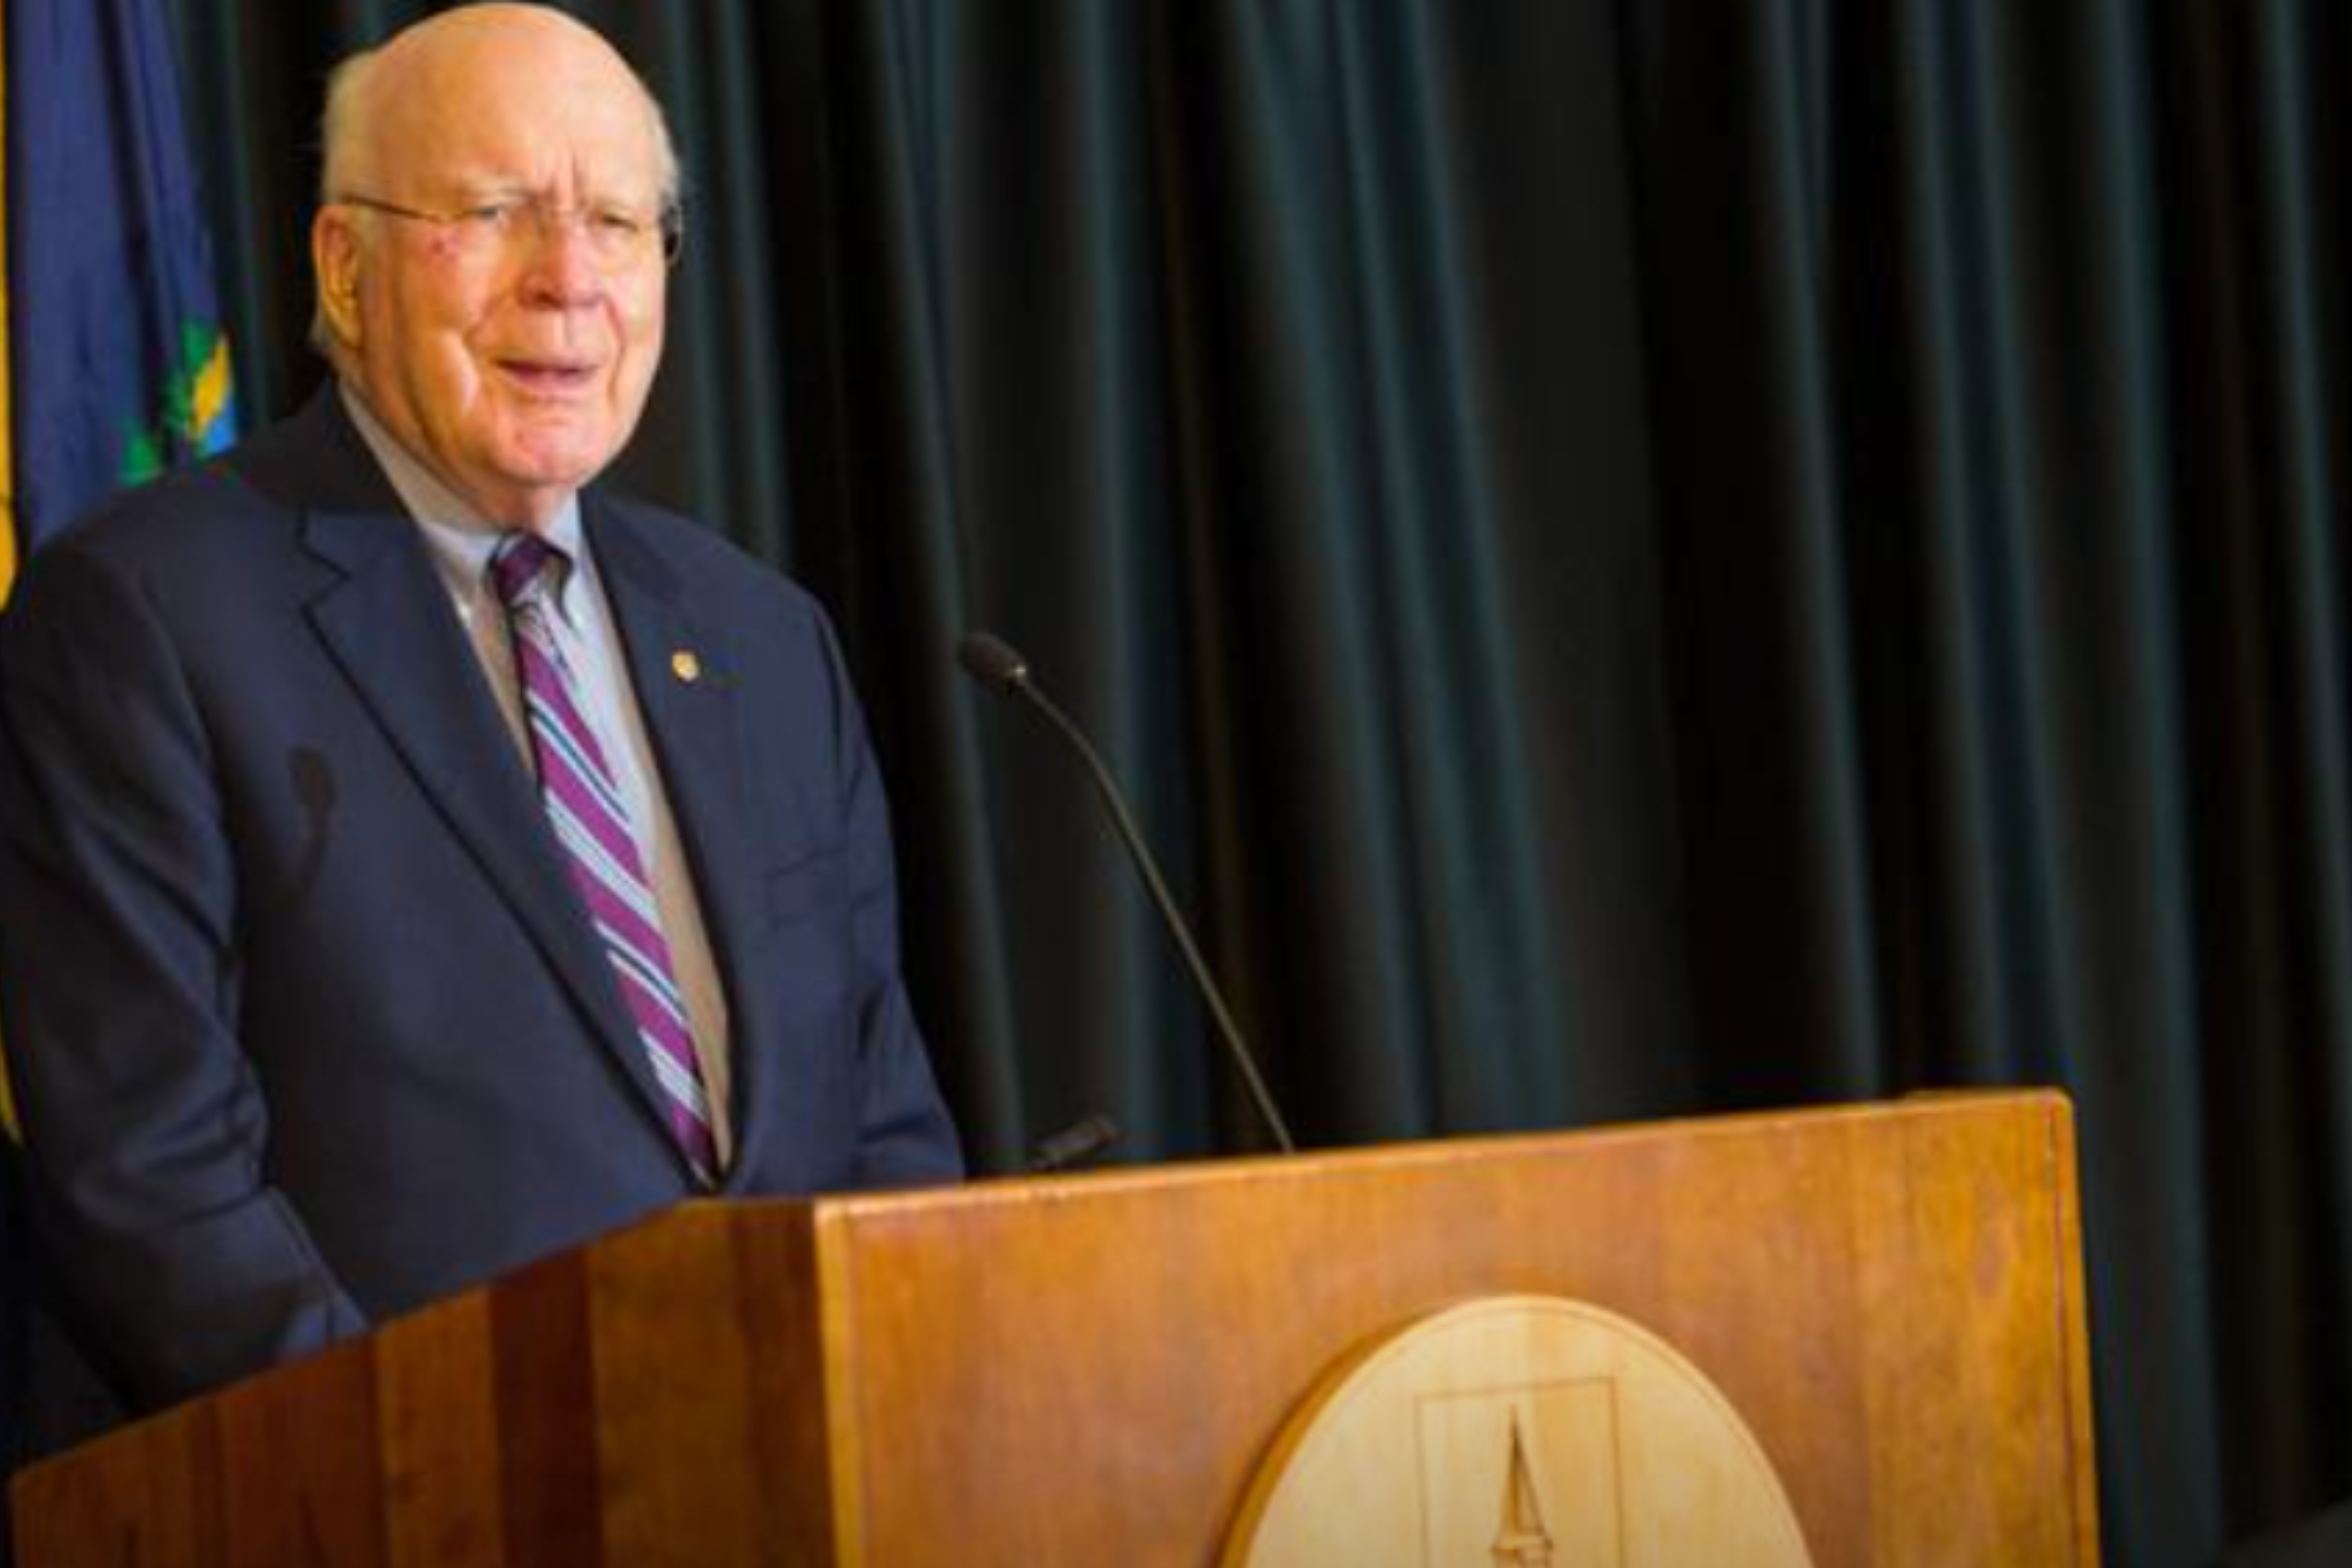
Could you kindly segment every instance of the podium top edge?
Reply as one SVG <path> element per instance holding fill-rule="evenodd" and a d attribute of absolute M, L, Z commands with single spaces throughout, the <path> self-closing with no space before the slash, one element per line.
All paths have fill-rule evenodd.
<path fill-rule="evenodd" d="M 2059 1121 L 2072 1129 L 2073 1103 L 2063 1089 L 2049 1087 L 1920 1090 L 1890 1100 L 1793 1109 L 1748 1110 L 1564 1129 L 1454 1136 L 1278 1153 L 1231 1155 L 1043 1175 L 1014 1173 L 982 1176 L 953 1185 L 834 1194 L 810 1199 L 748 1200 L 754 1208 L 771 1201 L 810 1207 L 819 1223 L 883 1218 L 904 1209 L 1003 1203 L 1010 1197 L 1043 1197 L 1261 1179 L 1278 1171 L 1295 1175 L 1432 1168 L 1503 1157 L 1528 1157 L 1649 1141 L 1748 1137 L 1828 1129 L 1836 1125 L 2003 1114 Z M 709 1208 L 746 1206 L 740 1201 L 689 1205 Z"/>

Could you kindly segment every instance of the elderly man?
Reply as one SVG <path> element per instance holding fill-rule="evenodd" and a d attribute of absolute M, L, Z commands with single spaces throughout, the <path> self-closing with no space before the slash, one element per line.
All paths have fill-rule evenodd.
<path fill-rule="evenodd" d="M 706 531 L 588 487 L 635 428 L 662 351 L 666 272 L 677 241 L 676 167 L 658 108 L 597 36 L 550 9 L 487 5 L 442 14 L 344 66 L 330 86 L 324 198 L 313 232 L 318 337 L 336 375 L 307 409 L 221 460 L 130 495 L 70 531 L 33 563 L 0 640 L 0 1002 L 27 1130 L 29 1193 L 69 1304 L 134 1405 L 153 1405 L 218 1385 L 691 1195 L 793 1193 L 952 1178 L 960 1158 L 901 985 L 884 795 L 830 630 L 809 599 Z"/>

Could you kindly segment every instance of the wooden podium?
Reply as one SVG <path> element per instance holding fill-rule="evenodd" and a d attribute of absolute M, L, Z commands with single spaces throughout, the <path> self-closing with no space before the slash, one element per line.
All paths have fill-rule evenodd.
<path fill-rule="evenodd" d="M 2063 1098 L 2031 1093 L 1929 1097 L 1883 1106 L 1013 1181 L 885 1196 L 688 1206 L 29 1470 L 15 1489 L 20 1567 L 636 1568 L 646 1565 L 1213 1565 L 1292 1415 L 1333 1366 L 1401 1324 L 1466 1299 L 1507 1292 L 1565 1297 L 1633 1321 L 1703 1371 L 1754 1434 L 1821 1568 L 2095 1563 L 2096 1519 L 2072 1122 Z"/>

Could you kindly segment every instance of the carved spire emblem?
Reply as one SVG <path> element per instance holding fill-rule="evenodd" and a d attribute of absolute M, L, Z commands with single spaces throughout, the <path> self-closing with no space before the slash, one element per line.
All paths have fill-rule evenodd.
<path fill-rule="evenodd" d="M 1502 1502 L 1502 1521 L 1490 1552 L 1495 1568 L 1552 1568 L 1553 1542 L 1545 1526 L 1530 1468 L 1528 1463 L 1517 1408 L 1512 1409 L 1508 1458 Z"/>

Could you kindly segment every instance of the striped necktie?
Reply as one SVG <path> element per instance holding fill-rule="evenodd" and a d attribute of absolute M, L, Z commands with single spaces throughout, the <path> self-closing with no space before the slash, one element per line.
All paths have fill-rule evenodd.
<path fill-rule="evenodd" d="M 490 579 L 507 610 L 542 802 L 573 882 L 609 959 L 665 1100 L 672 1132 L 697 1178 L 706 1188 L 715 1184 L 718 1162 L 709 1110 L 684 1003 L 629 814 L 593 731 L 585 721 L 550 620 L 559 583 L 571 563 L 563 553 L 533 534 L 509 534 L 491 558 Z"/>

